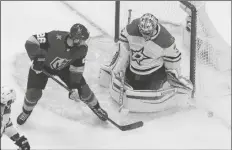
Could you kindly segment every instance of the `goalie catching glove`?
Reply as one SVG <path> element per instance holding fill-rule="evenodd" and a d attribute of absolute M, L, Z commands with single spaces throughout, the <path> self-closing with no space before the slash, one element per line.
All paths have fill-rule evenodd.
<path fill-rule="evenodd" d="M 178 93 L 187 94 L 191 93 L 193 89 L 193 85 L 192 85 L 191 81 L 182 76 L 179 75 L 176 70 L 166 70 L 167 75 L 167 79 L 170 85 L 174 87 L 178 88 Z"/>

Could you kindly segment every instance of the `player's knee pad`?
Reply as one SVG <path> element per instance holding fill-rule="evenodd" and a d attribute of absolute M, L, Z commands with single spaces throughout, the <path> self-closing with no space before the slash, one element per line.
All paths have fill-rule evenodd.
<path fill-rule="evenodd" d="M 25 97 L 28 102 L 31 103 L 37 103 L 37 102 L 42 96 L 42 89 L 30 88 L 31 89 L 27 89 Z"/>

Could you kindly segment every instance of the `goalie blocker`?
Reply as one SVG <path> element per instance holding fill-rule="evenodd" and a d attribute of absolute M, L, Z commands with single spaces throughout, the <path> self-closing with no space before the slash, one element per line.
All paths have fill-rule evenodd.
<path fill-rule="evenodd" d="M 110 90 L 110 94 L 113 99 L 114 100 L 120 105 L 122 105 L 126 109 L 127 109 L 131 112 L 157 112 L 166 110 L 174 107 L 178 105 L 178 103 L 177 99 L 181 98 L 182 99 L 186 100 L 191 93 L 193 89 L 191 82 L 187 79 L 183 77 L 176 77 L 175 73 L 171 70 L 167 70 L 166 72 L 167 74 L 167 78 L 168 82 L 166 82 L 162 88 L 158 90 L 134 90 L 129 84 L 125 82 L 123 94 L 123 99 L 122 104 L 121 104 L 120 97 L 121 80 L 120 77 L 116 77 L 112 71 L 117 61 L 117 53 L 116 53 L 114 58 L 110 65 L 102 65 L 100 69 L 99 78 L 99 82 L 100 86 L 111 89 Z"/>

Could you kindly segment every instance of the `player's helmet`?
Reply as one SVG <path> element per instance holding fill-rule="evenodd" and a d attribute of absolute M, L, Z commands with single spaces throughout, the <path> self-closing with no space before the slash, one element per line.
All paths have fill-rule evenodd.
<path fill-rule="evenodd" d="M 139 28 L 140 33 L 147 39 L 148 37 L 148 39 L 152 37 L 153 35 L 154 37 L 154 32 L 156 29 L 158 25 L 158 19 L 153 15 L 149 13 L 144 14 L 141 18 L 140 18 L 138 26 Z"/>
<path fill-rule="evenodd" d="M 74 41 L 74 44 L 78 44 L 82 41 L 86 41 L 89 37 L 89 32 L 85 26 L 81 24 L 77 23 L 78 24 L 75 24 L 71 27 L 70 32 L 70 36 L 69 34 L 70 38 Z"/>
<path fill-rule="evenodd" d="M 8 106 L 12 104 L 16 99 L 16 93 L 14 89 L 7 86 L 1 86 L 1 104 Z"/>

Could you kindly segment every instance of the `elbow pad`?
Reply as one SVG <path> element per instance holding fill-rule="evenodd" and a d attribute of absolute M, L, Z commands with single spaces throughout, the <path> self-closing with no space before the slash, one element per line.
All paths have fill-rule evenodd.
<path fill-rule="evenodd" d="M 40 45 L 36 38 L 33 36 L 32 36 L 26 41 L 25 46 L 25 48 L 30 59 L 33 60 L 34 60 L 35 57 L 40 49 Z"/>

